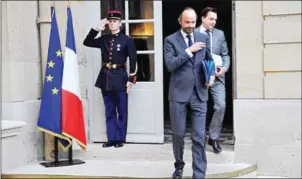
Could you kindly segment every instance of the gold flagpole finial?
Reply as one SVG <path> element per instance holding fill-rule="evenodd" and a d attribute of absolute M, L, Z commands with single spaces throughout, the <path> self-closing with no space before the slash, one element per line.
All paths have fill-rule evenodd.
<path fill-rule="evenodd" d="M 51 7 L 54 7 L 54 1 L 51 1 Z"/>
<path fill-rule="evenodd" d="M 67 2 L 67 7 L 70 8 L 71 1 L 69 0 Z"/>

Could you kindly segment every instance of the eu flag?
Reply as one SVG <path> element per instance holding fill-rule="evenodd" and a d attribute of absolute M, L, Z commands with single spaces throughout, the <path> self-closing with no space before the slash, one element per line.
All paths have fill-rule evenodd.
<path fill-rule="evenodd" d="M 61 47 L 59 33 L 57 24 L 55 8 L 52 5 L 51 10 L 51 27 L 49 41 L 48 53 L 43 90 L 38 122 L 38 129 L 44 132 L 59 138 L 59 142 L 65 151 L 71 144 L 71 141 L 66 136 L 62 135 L 62 90 L 63 64 L 63 60 Z"/>

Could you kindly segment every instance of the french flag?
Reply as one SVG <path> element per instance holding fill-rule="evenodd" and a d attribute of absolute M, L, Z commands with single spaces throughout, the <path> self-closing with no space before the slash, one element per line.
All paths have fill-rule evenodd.
<path fill-rule="evenodd" d="M 87 146 L 84 117 L 83 112 L 83 108 L 81 98 L 80 86 L 79 81 L 79 73 L 77 55 L 76 51 L 75 40 L 71 10 L 69 6 L 67 8 L 67 30 L 64 60 L 63 78 L 62 85 L 62 134 L 76 141 L 80 146 L 82 150 L 86 150 Z"/>

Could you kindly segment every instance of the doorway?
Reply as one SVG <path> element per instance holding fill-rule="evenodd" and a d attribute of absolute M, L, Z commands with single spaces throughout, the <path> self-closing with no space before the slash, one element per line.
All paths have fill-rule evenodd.
<path fill-rule="evenodd" d="M 232 18 L 232 0 L 220 1 L 216 1 L 206 0 L 204 1 L 162 1 L 162 13 L 163 39 L 169 35 L 177 31 L 180 27 L 177 19 L 181 12 L 185 7 L 192 7 L 197 12 L 198 18 L 196 26 L 197 28 L 201 23 L 200 14 L 202 9 L 208 6 L 216 8 L 218 12 L 218 17 L 216 27 L 217 28 L 224 31 L 226 40 L 228 45 L 229 55 L 231 59 L 231 64 L 229 70 L 226 74 L 226 110 L 224 118 L 222 134 L 220 140 L 229 143 L 233 144 L 233 98 L 232 67 L 233 62 L 232 59 L 232 38 L 232 27 L 233 23 Z M 169 115 L 168 90 L 169 88 L 169 83 L 170 75 L 166 68 L 164 63 L 163 68 L 164 96 L 164 122 L 165 142 L 171 141 L 171 131 Z M 213 113 L 213 101 L 209 95 L 208 109 L 207 116 L 207 130 Z M 190 120 L 187 120 L 187 130 L 189 136 L 190 128 Z"/>
<path fill-rule="evenodd" d="M 126 143 L 164 143 L 163 108 L 163 84 L 162 71 L 163 67 L 162 50 L 162 2 L 154 0 L 153 1 L 129 0 L 100 0 L 100 14 L 101 18 L 106 17 L 108 11 L 113 9 L 121 12 L 123 18 L 122 22 L 124 34 L 131 36 L 135 44 L 137 52 L 137 78 L 136 83 L 132 88 L 128 96 L 128 111 L 127 134 Z M 94 108 L 93 112 L 92 135 L 92 142 L 107 142 L 106 127 L 105 109 L 100 89 L 95 88 L 95 90 L 92 99 L 93 103 L 91 104 Z M 101 67 L 102 66 L 98 58 L 92 68 L 94 72 L 94 83 L 97 76 Z M 115 44 L 114 42 L 113 48 L 118 48 L 120 44 Z M 127 63 L 127 68 L 129 68 L 129 63 Z"/>

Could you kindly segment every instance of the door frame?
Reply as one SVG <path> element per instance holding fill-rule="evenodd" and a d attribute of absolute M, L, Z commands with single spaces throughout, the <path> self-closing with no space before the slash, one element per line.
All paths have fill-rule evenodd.
<path fill-rule="evenodd" d="M 236 58 L 237 60 L 236 52 L 237 48 L 236 50 L 236 11 L 235 6 L 236 8 L 236 4 L 235 0 L 233 0 L 231 1 L 232 5 L 232 57 L 231 61 L 232 69 L 232 88 L 233 86 L 232 93 L 233 97 L 232 101 L 233 109 L 233 144 L 234 146 L 236 141 L 235 130 L 235 116 L 234 107 L 235 101 L 237 98 L 237 82 L 236 75 L 237 69 Z"/>
<path fill-rule="evenodd" d="M 135 90 L 135 86 L 140 86 L 145 85 L 145 86 L 157 84 L 154 91 L 156 97 L 155 101 L 157 114 L 155 114 L 155 118 L 157 122 L 161 122 L 155 126 L 161 126 L 156 130 L 158 135 L 157 135 L 151 140 L 146 136 L 138 134 L 134 134 L 139 138 L 139 141 L 143 141 L 145 139 L 149 141 L 145 143 L 164 143 L 164 132 L 163 99 L 163 59 L 162 24 L 162 1 L 153 0 L 153 19 L 128 20 L 129 14 L 129 1 L 125 0 L 125 19 L 121 22 L 125 25 L 126 34 L 129 34 L 129 23 L 137 23 L 150 22 L 154 23 L 154 50 L 142 51 L 137 51 L 137 54 L 150 54 L 150 53 L 154 55 L 154 68 L 155 78 L 154 82 L 140 82 L 133 86 L 133 90 Z M 100 60 L 101 56 L 99 51 L 92 54 L 91 56 L 92 61 L 90 64 L 88 61 L 88 68 L 93 70 L 90 71 L 88 76 L 90 76 L 88 84 L 88 98 L 91 98 L 88 101 L 89 118 L 88 122 L 89 128 L 89 142 L 105 142 L 105 140 L 96 140 L 94 136 L 96 136 L 97 132 L 95 128 L 95 121 L 105 117 L 105 113 L 102 94 L 100 90 L 93 86 L 99 72 L 100 67 Z M 102 8 L 99 4 L 99 18 L 101 13 Z M 100 3 L 99 1 L 96 2 Z"/>

